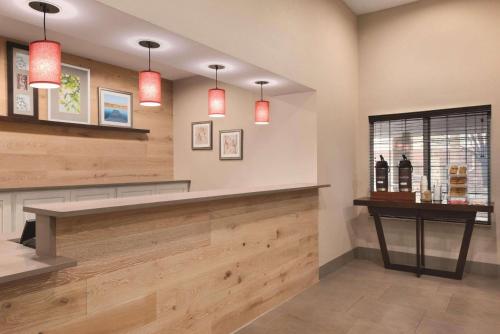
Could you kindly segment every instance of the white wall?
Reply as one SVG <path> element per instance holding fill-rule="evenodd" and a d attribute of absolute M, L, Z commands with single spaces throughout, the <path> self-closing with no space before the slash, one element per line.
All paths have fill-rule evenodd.
<path fill-rule="evenodd" d="M 316 89 L 316 93 L 318 178 L 320 182 L 330 183 L 333 188 L 321 190 L 320 196 L 319 256 L 321 265 L 353 248 L 349 227 L 355 213 L 352 206 L 355 162 L 355 126 L 358 109 L 358 80 L 357 27 L 356 18 L 341 0 L 257 0 L 245 1 L 223 0 L 194 0 L 174 1 L 152 0 L 98 0 L 104 3 L 240 59 L 271 71 Z"/>
<path fill-rule="evenodd" d="M 271 121 L 270 125 L 254 125 L 254 103 L 259 97 L 251 92 L 237 87 L 223 84 L 219 87 L 226 89 L 227 116 L 222 119 L 213 119 L 213 151 L 191 151 L 191 122 L 209 121 L 207 105 L 208 89 L 214 87 L 214 81 L 206 78 L 198 76 L 174 82 L 174 179 L 192 179 L 191 189 L 195 190 L 294 183 L 317 182 L 316 160 L 316 127 L 315 98 L 314 93 L 303 93 L 270 98 Z M 243 129 L 244 133 L 243 161 L 219 161 L 219 130 L 228 130 L 230 129 Z"/>
<path fill-rule="evenodd" d="M 369 154 L 368 115 L 395 113 L 486 104 L 492 104 L 492 197 L 495 202 L 500 203 L 500 161 L 498 136 L 500 127 L 500 36 L 500 0 L 422 0 L 417 3 L 363 16 L 359 20 L 360 92 L 360 112 L 358 121 L 356 171 L 356 195 L 366 195 L 369 188 L 368 158 Z M 427 254 L 455 258 L 459 251 L 463 226 L 429 223 L 426 227 Z M 496 225 L 488 228 L 477 228 L 473 236 L 469 258 L 476 261 L 500 264 L 500 233 Z M 385 223 L 390 249 L 415 252 L 414 224 L 397 221 Z M 377 248 L 378 244 L 372 223 L 364 212 L 353 225 L 357 245 Z M 498 209 L 495 220 L 499 221 Z"/>

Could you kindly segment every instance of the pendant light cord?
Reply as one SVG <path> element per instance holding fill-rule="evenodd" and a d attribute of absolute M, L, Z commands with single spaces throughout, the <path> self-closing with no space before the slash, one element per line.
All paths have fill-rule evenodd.
<path fill-rule="evenodd" d="M 148 43 L 148 71 L 151 71 L 151 45 L 152 44 Z"/>
<path fill-rule="evenodd" d="M 46 15 L 47 9 L 46 4 L 41 5 L 43 6 L 43 20 L 44 36 L 44 40 L 47 40 L 46 35 Z"/>
<path fill-rule="evenodd" d="M 260 84 L 261 88 L 260 86 L 261 90 L 261 101 L 263 101 L 263 83 L 261 82 Z"/>
<path fill-rule="evenodd" d="M 216 89 L 218 89 L 218 65 L 215 70 L 216 70 Z"/>

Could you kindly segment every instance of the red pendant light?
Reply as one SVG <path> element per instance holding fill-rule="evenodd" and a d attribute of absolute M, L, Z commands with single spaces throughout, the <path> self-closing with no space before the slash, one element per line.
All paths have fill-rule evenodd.
<path fill-rule="evenodd" d="M 210 65 L 209 68 L 215 70 L 216 74 L 216 87 L 208 90 L 208 116 L 214 118 L 220 118 L 225 117 L 225 90 L 218 88 L 218 70 L 222 70 L 226 67 L 222 65 Z"/>
<path fill-rule="evenodd" d="M 46 39 L 46 13 L 54 14 L 59 12 L 59 8 L 44 2 L 34 1 L 29 3 L 30 7 L 38 11 L 43 12 L 44 40 L 32 41 L 29 46 L 29 85 L 34 88 L 51 89 L 60 87 L 61 77 L 61 48 L 60 43 Z"/>
<path fill-rule="evenodd" d="M 263 97 L 263 85 L 265 85 L 269 83 L 266 81 L 257 81 L 256 84 L 260 85 L 261 93 L 261 98 L 260 100 L 255 102 L 255 124 L 260 125 L 265 125 L 269 124 L 270 118 L 270 105 L 269 101 L 264 100 Z"/>
<path fill-rule="evenodd" d="M 160 73 L 155 71 L 151 71 L 151 48 L 159 48 L 160 44 L 152 41 L 140 41 L 139 44 L 144 47 L 148 49 L 148 57 L 149 61 L 148 70 L 146 71 L 141 71 L 139 74 L 139 99 L 140 105 L 153 107 L 154 106 L 161 106 L 161 77 Z"/>

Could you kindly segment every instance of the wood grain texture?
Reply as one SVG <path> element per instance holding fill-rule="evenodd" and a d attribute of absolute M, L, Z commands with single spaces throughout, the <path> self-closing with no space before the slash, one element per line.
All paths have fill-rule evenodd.
<path fill-rule="evenodd" d="M 152 181 L 173 179 L 172 112 L 172 81 L 162 80 L 162 106 L 150 108 L 140 106 L 138 102 L 138 74 L 134 71 L 64 53 L 61 60 L 65 63 L 90 69 L 91 99 L 91 124 L 98 124 L 98 87 L 133 92 L 134 127 L 150 129 L 149 135 L 131 133 L 105 132 L 98 130 L 41 126 L 34 124 L 0 123 L 0 134 L 2 138 L 0 144 L 0 185 L 7 188 L 42 186 L 75 185 L 139 181 Z M 7 115 L 6 39 L 0 36 L 0 115 Z M 47 120 L 47 92 L 40 89 L 39 100 L 39 118 Z"/>
<path fill-rule="evenodd" d="M 120 306 L 74 322 L 63 326 L 53 330 L 46 330 L 42 333 L 49 334 L 87 333 L 97 334 L 118 333 L 131 330 L 135 328 L 139 328 L 155 320 L 156 318 L 156 293 L 143 297 Z"/>
<path fill-rule="evenodd" d="M 230 333 L 280 303 L 290 298 L 318 281 L 318 229 L 317 224 L 318 188 L 263 195 L 129 211 L 61 218 L 56 221 L 57 255 L 74 257 L 79 265 L 53 274 L 0 286 L 0 333 L 22 332 L 33 333 L 158 333 L 221 334 Z M 58 305 L 51 296 L 64 295 L 79 288 L 78 305 L 84 305 L 83 311 L 78 308 L 62 317 L 50 308 Z M 21 305 L 17 314 L 11 314 L 13 301 L 21 301 L 30 305 L 28 311 L 40 308 L 40 312 L 25 312 Z M 47 318 L 43 309 L 44 302 L 52 304 L 47 307 L 51 316 Z M 64 291 L 57 294 L 52 291 Z"/>
<path fill-rule="evenodd" d="M 32 293 L 25 294 L 15 298 L 0 301 L 0 333 L 30 333 L 37 332 L 42 328 L 49 326 L 54 327 L 67 321 L 67 319 L 77 318 L 86 315 L 86 282 L 85 281 L 65 285 L 51 289 L 47 289 Z"/>

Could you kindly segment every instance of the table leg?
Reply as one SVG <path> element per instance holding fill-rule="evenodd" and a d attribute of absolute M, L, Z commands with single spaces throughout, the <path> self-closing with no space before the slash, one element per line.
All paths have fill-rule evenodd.
<path fill-rule="evenodd" d="M 374 220 L 380 247 L 381 252 L 384 264 L 384 267 L 389 269 L 391 265 L 389 256 L 386 242 L 380 217 L 378 213 L 373 213 Z"/>
<path fill-rule="evenodd" d="M 473 221 L 469 221 L 465 224 L 465 228 L 462 241 L 459 257 L 457 264 L 455 273 L 456 279 L 462 279 L 465 267 L 469 247 L 475 222 Z"/>
<path fill-rule="evenodd" d="M 417 277 L 420 277 L 421 273 L 420 263 L 421 261 L 421 256 L 420 252 L 421 244 L 420 238 L 421 234 L 421 227 L 420 229 L 421 223 L 421 218 L 417 216 L 416 221 L 416 273 Z"/>
<path fill-rule="evenodd" d="M 424 219 L 421 219 L 421 226 L 420 228 L 421 232 L 421 236 L 420 238 L 421 244 L 420 248 L 421 252 L 421 263 L 422 267 L 425 267 L 425 250 L 424 231 Z"/>

